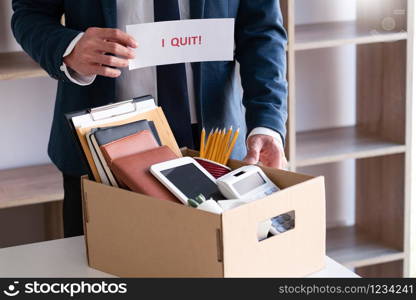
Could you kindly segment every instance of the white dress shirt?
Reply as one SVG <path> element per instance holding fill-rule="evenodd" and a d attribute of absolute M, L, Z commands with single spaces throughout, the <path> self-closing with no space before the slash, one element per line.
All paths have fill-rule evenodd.
<path fill-rule="evenodd" d="M 156 67 L 149 67 L 130 71 L 127 68 L 122 70 L 121 74 L 116 80 L 116 97 L 120 100 L 125 100 L 148 94 L 154 96 L 157 103 L 157 90 Z M 117 0 L 117 26 L 120 30 L 125 31 L 126 25 L 131 24 L 147 23 L 154 22 L 154 2 L 147 0 Z M 195 95 L 192 69 L 190 63 L 185 63 L 191 120 L 193 124 L 198 122 L 195 103 Z M 61 69 L 71 81 L 79 85 L 85 86 L 94 82 L 96 76 L 83 76 L 70 69 L 63 63 Z M 264 127 L 257 127 L 250 132 L 249 136 L 257 134 L 264 134 L 274 137 L 279 146 L 283 148 L 282 138 L 278 132 Z M 179 4 L 181 19 L 190 19 L 190 9 L 189 0 L 178 0 Z M 84 33 L 80 33 L 69 45 L 63 56 L 65 57 L 70 54 Z"/>

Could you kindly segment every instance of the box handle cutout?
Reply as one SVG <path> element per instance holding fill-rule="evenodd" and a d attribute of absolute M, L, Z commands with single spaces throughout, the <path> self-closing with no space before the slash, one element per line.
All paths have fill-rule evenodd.
<path fill-rule="evenodd" d="M 257 238 L 259 242 L 260 242 L 278 235 L 283 234 L 295 228 L 295 211 L 293 210 L 271 218 L 264 221 L 258 223 L 257 230 Z"/>

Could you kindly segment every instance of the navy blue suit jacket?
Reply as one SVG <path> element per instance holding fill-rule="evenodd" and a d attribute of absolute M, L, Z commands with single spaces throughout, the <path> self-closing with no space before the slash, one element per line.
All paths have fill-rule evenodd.
<path fill-rule="evenodd" d="M 235 61 L 193 63 L 197 111 L 201 126 L 207 129 L 232 126 L 243 130 L 232 157 L 241 159 L 245 154 L 245 133 L 256 127 L 265 127 L 278 131 L 284 138 L 286 133 L 285 125 L 287 117 L 286 45 L 286 33 L 282 24 L 282 18 L 278 0 L 190 0 L 191 18 L 235 18 Z M 60 170 L 68 174 L 78 176 L 86 172 L 79 158 L 79 154 L 63 114 L 103 105 L 123 99 L 115 99 L 115 80 L 98 76 L 92 85 L 84 87 L 71 83 L 60 69 L 66 48 L 75 36 L 90 27 L 117 27 L 116 0 L 13 0 L 12 29 L 17 40 L 26 52 L 46 70 L 51 77 L 59 80 L 53 121 L 48 151 L 50 157 Z M 66 27 L 60 24 L 61 15 L 65 13 Z M 241 67 L 238 75 L 237 61 Z M 240 76 L 244 94 L 241 93 Z"/>

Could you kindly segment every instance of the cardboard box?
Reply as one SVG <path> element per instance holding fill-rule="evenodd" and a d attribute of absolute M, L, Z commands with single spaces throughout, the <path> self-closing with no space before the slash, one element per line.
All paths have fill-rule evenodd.
<path fill-rule="evenodd" d="M 300 277 L 318 271 L 324 267 L 325 251 L 325 194 L 323 177 L 315 177 L 263 167 L 264 171 L 282 190 L 265 198 L 217 215 L 193 208 L 93 182 L 85 178 L 82 178 L 84 215 L 84 225 L 88 262 L 91 267 L 120 277 Z M 257 227 L 260 222 L 290 211 L 295 211 L 295 228 L 282 234 L 261 241 L 257 240 Z M 234 169 L 244 165 L 241 161 L 230 161 L 229 166 Z M 194 156 L 195 152 L 185 151 L 185 155 Z"/>

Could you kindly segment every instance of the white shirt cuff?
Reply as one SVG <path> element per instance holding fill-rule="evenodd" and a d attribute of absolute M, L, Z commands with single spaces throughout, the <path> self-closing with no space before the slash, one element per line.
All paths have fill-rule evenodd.
<path fill-rule="evenodd" d="M 63 62 L 61 66 L 60 65 L 60 70 L 63 71 L 69 80 L 74 83 L 81 86 L 85 86 L 89 85 L 93 83 L 97 75 L 85 76 L 79 74 L 75 71 L 70 68 Z M 78 42 L 82 37 L 84 33 L 80 33 L 71 41 L 63 55 L 63 57 L 64 57 L 68 56 L 73 50 Z"/>
<path fill-rule="evenodd" d="M 278 132 L 268 128 L 264 127 L 257 127 L 253 129 L 248 136 L 247 139 L 251 136 L 260 134 L 265 135 L 267 135 L 273 137 L 278 145 L 281 149 L 283 152 L 284 150 L 284 148 L 282 138 L 280 134 Z"/>

